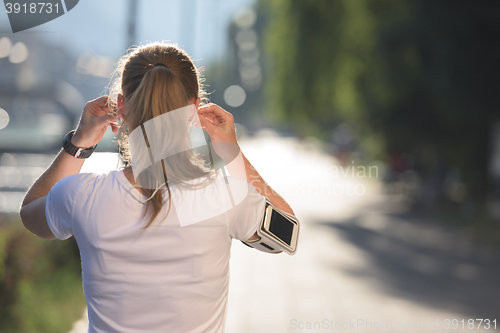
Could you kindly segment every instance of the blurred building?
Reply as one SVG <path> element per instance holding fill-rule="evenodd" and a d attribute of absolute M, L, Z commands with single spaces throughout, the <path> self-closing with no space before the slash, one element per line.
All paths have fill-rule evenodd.
<path fill-rule="evenodd" d="M 113 59 L 95 54 L 90 50 L 79 56 L 63 45 L 49 43 L 42 33 L 24 33 L 13 34 L 9 31 L 0 31 L 0 60 L 0 212 L 8 212 L 17 211 L 26 190 L 50 163 L 61 147 L 62 139 L 67 132 L 76 127 L 85 102 L 101 95 L 114 66 Z M 97 148 L 101 151 L 115 151 L 109 134 Z"/>

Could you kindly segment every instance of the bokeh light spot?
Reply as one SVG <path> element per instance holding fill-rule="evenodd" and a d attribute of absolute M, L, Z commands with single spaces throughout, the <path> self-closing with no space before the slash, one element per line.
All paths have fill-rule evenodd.
<path fill-rule="evenodd" d="M 11 63 L 18 64 L 24 62 L 28 57 L 28 49 L 24 43 L 20 42 L 19 42 L 15 44 L 11 47 L 9 59 Z"/>
<path fill-rule="evenodd" d="M 246 95 L 245 91 L 241 86 L 237 85 L 232 85 L 227 88 L 224 93 L 224 100 L 226 104 L 232 107 L 236 107 L 240 106 L 244 103 L 246 99 Z"/>
<path fill-rule="evenodd" d="M 10 39 L 6 37 L 4 37 L 0 39 L 0 58 L 3 58 L 8 56 L 10 52 L 11 48 L 11 44 L 12 46 Z"/>
<path fill-rule="evenodd" d="M 9 114 L 4 110 L 5 109 L 0 108 L 0 129 L 1 129 L 5 128 L 8 124 L 10 120 Z"/>

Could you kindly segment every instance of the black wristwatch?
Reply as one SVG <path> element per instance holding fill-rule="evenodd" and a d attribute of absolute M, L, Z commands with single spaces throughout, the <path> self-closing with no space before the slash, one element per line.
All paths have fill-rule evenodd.
<path fill-rule="evenodd" d="M 84 148 L 86 149 L 76 147 L 75 145 L 71 143 L 71 139 L 75 131 L 74 129 L 66 134 L 63 140 L 63 147 L 66 152 L 72 156 L 76 158 L 84 159 L 90 157 L 91 155 L 94 151 L 97 146 L 97 144 L 89 148 Z"/>

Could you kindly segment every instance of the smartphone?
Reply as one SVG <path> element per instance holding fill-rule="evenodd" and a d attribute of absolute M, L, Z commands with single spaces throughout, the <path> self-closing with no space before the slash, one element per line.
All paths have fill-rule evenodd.
<path fill-rule="evenodd" d="M 295 217 L 280 210 L 271 205 L 267 205 L 264 218 L 260 228 L 256 233 L 261 237 L 260 244 L 269 246 L 274 249 L 277 248 L 286 252 L 291 255 L 292 255 L 296 252 L 299 230 L 299 225 L 298 221 Z M 262 244 L 263 240 L 272 243 L 270 244 L 266 243 Z"/>

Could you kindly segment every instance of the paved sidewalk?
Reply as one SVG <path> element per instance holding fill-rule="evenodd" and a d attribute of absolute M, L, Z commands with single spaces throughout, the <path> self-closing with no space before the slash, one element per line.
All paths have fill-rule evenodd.
<path fill-rule="evenodd" d="M 310 170 L 304 174 L 275 170 L 266 171 L 264 165 L 255 167 L 268 175 L 264 176 L 273 186 L 286 188 L 286 182 L 297 182 L 303 190 L 281 194 L 290 202 L 301 222 L 300 245 L 296 256 L 263 254 L 248 248 L 238 242 L 233 243 L 231 263 L 231 280 L 227 332 L 332 332 L 366 332 L 388 330 L 411 332 L 478 331 L 479 319 L 497 320 L 497 329 L 500 329 L 500 252 L 474 245 L 467 236 L 456 230 L 429 219 L 405 213 L 406 204 L 389 199 L 378 185 L 364 178 L 332 177 L 331 166 L 337 162 L 310 149 L 294 148 L 295 162 L 289 169 L 301 169 L 307 163 Z M 309 182 L 321 184 L 348 182 L 364 184 L 366 190 L 363 195 L 338 195 L 308 187 Z M 251 162 L 265 160 L 258 140 L 242 148 Z M 287 151 L 286 141 L 277 144 L 283 146 L 282 151 Z M 494 329 L 492 321 L 489 332 Z"/>
<path fill-rule="evenodd" d="M 445 332 L 445 319 L 467 320 L 481 318 L 499 321 L 500 307 L 500 296 L 498 282 L 500 278 L 498 253 L 483 249 L 474 248 L 465 238 L 436 225 L 413 225 L 407 221 L 387 217 L 373 212 L 363 212 L 362 217 L 328 223 L 316 223 L 308 218 L 303 218 L 299 252 L 293 257 L 282 255 L 272 256 L 254 252 L 238 243 L 233 244 L 231 264 L 232 273 L 231 278 L 227 332 L 319 332 L 326 331 L 364 332 L 381 331 L 374 325 L 370 331 L 366 325 L 350 325 L 370 322 L 387 326 L 388 321 L 395 328 L 400 322 L 405 332 L 430 331 Z M 429 321 L 438 323 L 439 330 L 428 329 Z M 318 322 L 315 330 L 301 329 L 309 323 L 314 329 L 314 322 Z M 388 218 L 383 223 L 379 218 Z M 350 329 L 339 329 L 341 325 Z M 461 332 L 472 330 L 457 330 Z"/>

